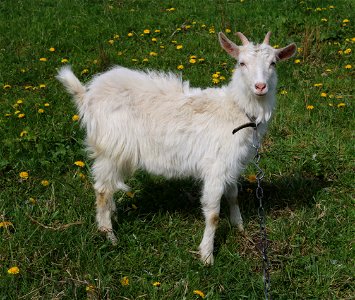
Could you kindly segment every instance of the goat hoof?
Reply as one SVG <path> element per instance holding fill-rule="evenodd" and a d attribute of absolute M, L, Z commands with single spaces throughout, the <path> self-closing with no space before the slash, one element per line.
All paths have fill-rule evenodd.
<path fill-rule="evenodd" d="M 200 259 L 205 266 L 210 266 L 214 264 L 214 257 L 212 253 L 207 255 L 205 255 L 201 253 L 200 254 Z"/>
<path fill-rule="evenodd" d="M 111 231 L 112 232 L 107 232 L 107 236 L 106 234 L 108 240 L 111 241 L 112 245 L 115 246 L 118 244 L 118 240 L 114 233 Z"/>
<path fill-rule="evenodd" d="M 237 224 L 237 227 L 238 231 L 242 233 L 243 231 L 244 233 L 244 228 L 243 224 Z"/>

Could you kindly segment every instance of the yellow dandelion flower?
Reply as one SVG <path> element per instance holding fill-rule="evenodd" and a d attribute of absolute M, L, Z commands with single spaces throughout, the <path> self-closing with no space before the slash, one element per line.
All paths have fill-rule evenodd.
<path fill-rule="evenodd" d="M 23 130 L 22 132 L 21 130 L 20 137 L 23 137 L 27 135 L 29 133 L 25 130 Z"/>
<path fill-rule="evenodd" d="M 196 59 L 194 58 L 190 58 L 189 63 L 194 64 L 196 63 Z"/>
<path fill-rule="evenodd" d="M 61 63 L 68 63 L 68 59 L 64 58 L 62 60 L 61 58 Z"/>
<path fill-rule="evenodd" d="M 128 286 L 129 284 L 129 278 L 126 276 L 124 276 L 120 281 L 121 285 L 124 286 Z"/>
<path fill-rule="evenodd" d="M 20 171 L 19 175 L 21 179 L 26 180 L 29 178 L 29 173 L 25 171 L 21 172 Z"/>
<path fill-rule="evenodd" d="M 3 87 L 3 89 L 10 89 L 11 87 L 11 85 L 7 84 L 6 83 Z"/>
<path fill-rule="evenodd" d="M 39 60 L 42 62 L 46 62 L 48 59 L 44 57 L 41 57 Z"/>
<path fill-rule="evenodd" d="M 18 113 L 18 118 L 22 119 L 23 117 L 24 119 L 25 115 L 24 113 L 20 113 L 19 115 Z"/>
<path fill-rule="evenodd" d="M 51 105 L 48 103 L 44 103 L 45 108 L 46 107 L 49 107 Z"/>
<path fill-rule="evenodd" d="M 314 108 L 314 106 L 312 105 L 307 105 L 306 108 L 308 110 L 313 110 Z"/>
<path fill-rule="evenodd" d="M 338 50 L 338 54 L 343 55 L 343 50 Z"/>
<path fill-rule="evenodd" d="M 38 113 L 43 114 L 44 113 L 44 109 L 38 109 Z"/>
<path fill-rule="evenodd" d="M 217 84 L 221 81 L 217 78 L 212 78 L 212 82 L 215 84 Z"/>
<path fill-rule="evenodd" d="M 151 31 L 148 29 L 146 29 L 142 32 L 145 34 L 150 34 Z"/>
<path fill-rule="evenodd" d="M 177 68 L 179 70 L 183 70 L 184 68 L 184 66 L 182 65 L 178 65 Z"/>
<path fill-rule="evenodd" d="M 323 92 L 319 95 L 322 97 L 327 97 L 327 93 Z"/>
<path fill-rule="evenodd" d="M 198 61 L 200 62 L 204 62 L 206 60 L 203 58 L 199 58 Z"/>
<path fill-rule="evenodd" d="M 160 287 L 161 285 L 161 283 L 157 281 L 155 282 L 154 282 L 151 284 L 155 287 Z"/>
<path fill-rule="evenodd" d="M 231 29 L 227 28 L 225 30 L 226 33 L 231 33 Z"/>
<path fill-rule="evenodd" d="M 85 163 L 81 161 L 78 161 L 74 162 L 74 165 L 81 167 L 81 168 L 85 166 Z"/>
<path fill-rule="evenodd" d="M 225 76 L 220 76 L 219 78 L 221 81 L 226 80 Z"/>
<path fill-rule="evenodd" d="M 349 19 L 345 19 L 341 22 L 345 23 L 349 23 L 350 22 Z"/>
<path fill-rule="evenodd" d="M 121 37 L 117 34 L 115 34 L 113 38 L 116 40 L 120 38 Z"/>
<path fill-rule="evenodd" d="M 129 37 L 133 37 L 134 33 L 130 32 L 126 35 Z"/>
<path fill-rule="evenodd" d="M 164 49 L 166 47 L 163 45 L 158 46 L 162 49 Z"/>
<path fill-rule="evenodd" d="M 47 180 L 42 180 L 41 183 L 42 186 L 48 186 L 49 185 L 49 181 Z"/>
<path fill-rule="evenodd" d="M 324 85 L 321 83 L 316 83 L 315 82 L 314 87 L 321 87 Z"/>
<path fill-rule="evenodd" d="M 56 49 L 54 47 L 50 47 L 49 50 L 51 52 L 55 52 Z"/>
<path fill-rule="evenodd" d="M 95 291 L 95 286 L 93 285 L 88 285 L 88 287 L 87 285 L 85 289 L 87 293 L 88 291 L 90 293 Z"/>
<path fill-rule="evenodd" d="M 134 193 L 133 193 L 129 191 L 125 193 L 127 194 L 126 195 L 131 198 L 134 198 Z"/>
<path fill-rule="evenodd" d="M 280 93 L 282 95 L 286 95 L 288 92 L 285 90 L 281 90 Z"/>
<path fill-rule="evenodd" d="M 153 32 L 158 33 L 162 32 L 161 31 L 160 29 L 157 29 Z"/>
<path fill-rule="evenodd" d="M 132 62 L 138 62 L 138 59 L 132 58 L 134 59 L 131 59 Z"/>
<path fill-rule="evenodd" d="M 18 99 L 16 103 L 20 105 L 21 103 L 22 105 L 23 101 L 22 99 Z"/>
<path fill-rule="evenodd" d="M 296 64 L 300 64 L 301 62 L 301 60 L 299 59 L 297 59 L 293 62 Z"/>
<path fill-rule="evenodd" d="M 35 205 L 37 203 L 36 199 L 35 199 L 31 197 L 30 197 L 28 201 L 30 203 L 28 204 Z"/>
<path fill-rule="evenodd" d="M 0 223 L 0 228 L 3 228 L 14 227 L 12 222 L 7 221 L 3 221 L 1 222 Z"/>
<path fill-rule="evenodd" d="M 193 294 L 200 296 L 201 298 L 205 298 L 205 294 L 200 290 L 195 290 L 194 289 Z"/>
<path fill-rule="evenodd" d="M 114 40 L 110 39 L 109 41 L 108 39 L 108 43 L 111 45 L 115 44 L 114 43 Z"/>
<path fill-rule="evenodd" d="M 31 85 L 27 85 L 23 88 L 26 90 L 32 89 L 33 87 Z"/>
<path fill-rule="evenodd" d="M 150 61 L 149 60 L 148 58 L 145 58 L 141 61 L 146 62 Z"/>
<path fill-rule="evenodd" d="M 159 54 L 157 53 L 152 51 L 152 52 L 149 53 L 150 56 L 156 56 Z"/>
<path fill-rule="evenodd" d="M 39 87 L 41 89 L 46 88 L 46 85 L 44 84 L 40 84 Z"/>
<path fill-rule="evenodd" d="M 330 9 L 334 9 L 336 7 L 332 5 L 331 5 L 327 7 Z"/>
<path fill-rule="evenodd" d="M 176 10 L 176 8 L 172 7 L 167 9 L 166 10 L 166 11 L 171 12 Z"/>
<path fill-rule="evenodd" d="M 81 71 L 81 75 L 84 75 L 89 73 L 89 70 L 88 69 L 84 69 Z"/>
<path fill-rule="evenodd" d="M 212 77 L 213 78 L 217 78 L 221 75 L 217 72 L 213 74 Z"/>
<path fill-rule="evenodd" d="M 256 182 L 257 179 L 255 174 L 250 174 L 252 175 L 248 175 L 247 178 L 248 182 L 252 183 Z"/>
<path fill-rule="evenodd" d="M 9 268 L 7 271 L 8 274 L 13 275 L 19 274 L 20 272 L 19 268 L 16 266 Z"/>
<path fill-rule="evenodd" d="M 339 103 L 337 106 L 339 108 L 344 107 L 347 105 L 344 103 Z"/>
<path fill-rule="evenodd" d="M 344 54 L 349 54 L 353 51 L 349 48 L 348 47 L 345 51 L 344 49 Z"/>
<path fill-rule="evenodd" d="M 80 119 L 79 115 L 73 115 L 72 117 L 72 121 L 78 121 Z"/>
<path fill-rule="evenodd" d="M 325 18 L 322 18 L 321 20 L 322 22 L 326 22 L 329 21 Z"/>
<path fill-rule="evenodd" d="M 345 69 L 351 69 L 352 67 L 353 66 L 349 64 L 345 66 Z"/>
<path fill-rule="evenodd" d="M 182 49 L 183 47 L 183 45 L 179 44 L 181 45 L 177 45 L 176 48 L 178 50 Z"/>
<path fill-rule="evenodd" d="M 157 42 L 157 38 L 152 38 L 151 41 L 153 42 Z"/>

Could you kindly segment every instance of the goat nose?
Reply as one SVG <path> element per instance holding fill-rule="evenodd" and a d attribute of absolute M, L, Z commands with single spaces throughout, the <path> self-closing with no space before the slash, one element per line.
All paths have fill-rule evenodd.
<path fill-rule="evenodd" d="M 255 84 L 255 88 L 259 91 L 263 91 L 266 87 L 266 83 L 263 83 L 259 82 Z"/>

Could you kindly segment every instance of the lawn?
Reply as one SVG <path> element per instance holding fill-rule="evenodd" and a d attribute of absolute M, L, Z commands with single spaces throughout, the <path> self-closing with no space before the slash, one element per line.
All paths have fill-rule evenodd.
<path fill-rule="evenodd" d="M 299 48 L 295 57 L 278 65 L 279 84 L 277 93 L 278 105 L 261 150 L 261 165 L 266 175 L 263 183 L 271 268 L 271 294 L 274 299 L 354 299 L 354 271 L 354 148 L 353 139 L 354 117 L 353 105 L 354 93 L 355 9 L 353 1 L 235 0 L 176 1 L 118 0 L 114 1 L 62 0 L 2 0 L 0 7 L 0 171 L 0 299 L 263 299 L 262 262 L 258 248 L 259 227 L 254 166 L 247 167 L 241 179 L 240 203 L 246 231 L 242 235 L 229 225 L 227 208 L 224 203 L 216 241 L 215 265 L 206 268 L 197 258 L 196 252 L 203 233 L 204 223 L 199 202 L 200 184 L 192 180 L 168 180 L 139 171 L 127 183 L 133 188 L 131 193 L 118 192 L 115 196 L 118 208 L 118 223 L 115 229 L 120 242 L 114 247 L 97 231 L 95 223 L 95 196 L 91 185 L 90 162 L 84 150 L 83 133 L 71 98 L 55 78 L 58 69 L 69 63 L 82 82 L 87 82 L 95 74 L 116 65 L 139 69 L 156 69 L 178 73 L 193 86 L 205 87 L 220 86 L 228 83 L 235 63 L 219 46 L 217 34 L 221 30 L 231 39 L 239 43 L 234 33 L 240 31 L 255 42 L 261 42 L 267 31 L 273 31 L 270 44 L 280 48 L 294 41 Z"/>

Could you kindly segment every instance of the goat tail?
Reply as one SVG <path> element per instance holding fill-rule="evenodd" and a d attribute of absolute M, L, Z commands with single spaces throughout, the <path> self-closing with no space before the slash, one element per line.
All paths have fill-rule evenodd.
<path fill-rule="evenodd" d="M 69 93 L 73 96 L 78 107 L 81 107 L 84 96 L 86 92 L 86 88 L 85 87 L 79 80 L 72 71 L 70 66 L 63 66 L 59 71 L 57 76 L 56 77 L 64 86 Z"/>

